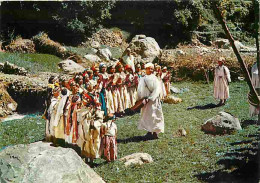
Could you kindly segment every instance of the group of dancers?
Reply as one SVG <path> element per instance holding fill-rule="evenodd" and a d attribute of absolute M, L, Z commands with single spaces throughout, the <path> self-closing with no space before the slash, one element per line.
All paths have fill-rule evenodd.
<path fill-rule="evenodd" d="M 58 77 L 50 76 L 48 87 L 46 104 L 46 108 L 44 116 L 46 120 L 46 141 L 52 142 L 56 145 L 64 144 L 78 147 L 82 156 L 91 162 L 97 158 L 104 157 L 106 161 L 110 162 L 117 158 L 117 144 L 116 139 L 117 131 L 117 127 L 115 123 L 116 117 L 121 117 L 125 115 L 129 109 L 135 105 L 137 101 L 137 90 L 140 79 L 146 75 L 145 71 L 144 64 L 127 64 L 119 62 L 108 65 L 102 63 L 98 65 L 94 65 L 83 72 L 75 74 L 71 79 L 64 76 Z M 161 100 L 170 93 L 170 82 L 171 76 L 166 66 L 162 68 L 158 65 L 155 65 L 154 72 L 160 82 L 160 93 Z"/>

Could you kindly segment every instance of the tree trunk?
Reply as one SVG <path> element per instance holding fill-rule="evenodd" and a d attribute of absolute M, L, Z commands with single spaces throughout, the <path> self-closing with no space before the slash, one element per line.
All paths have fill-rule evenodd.
<path fill-rule="evenodd" d="M 256 42 L 257 54 L 257 63 L 258 71 L 260 71 L 260 62 L 259 55 L 260 57 L 259 42 L 259 1 L 257 0 L 252 1 L 254 2 L 254 6 L 255 18 L 255 38 Z M 260 112 L 258 115 L 258 124 L 260 124 Z M 260 74 L 258 74 L 259 80 L 260 82 Z"/>

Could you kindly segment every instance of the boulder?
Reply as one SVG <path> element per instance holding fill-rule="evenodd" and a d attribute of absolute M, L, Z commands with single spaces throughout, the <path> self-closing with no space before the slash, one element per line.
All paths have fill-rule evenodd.
<path fill-rule="evenodd" d="M 84 56 L 85 59 L 90 62 L 93 63 L 101 62 L 101 59 L 96 55 L 90 54 L 88 54 Z"/>
<path fill-rule="evenodd" d="M 84 67 L 83 67 L 75 62 L 71 60 L 67 59 L 68 60 L 64 60 L 58 63 L 58 65 L 60 68 L 61 69 L 66 73 L 69 74 L 74 74 L 79 72 L 83 72 L 84 71 Z"/>
<path fill-rule="evenodd" d="M 225 48 L 226 49 L 230 47 L 228 39 L 217 39 L 217 41 L 216 39 L 214 43 L 217 48 Z"/>
<path fill-rule="evenodd" d="M 181 93 L 180 89 L 172 86 L 171 85 L 170 90 L 172 93 L 178 93 L 176 94 Z"/>
<path fill-rule="evenodd" d="M 6 117 L 8 115 L 14 114 L 13 113 L 16 109 L 18 105 L 17 104 L 9 94 L 6 89 L 8 87 L 6 86 L 0 82 L 0 117 Z"/>
<path fill-rule="evenodd" d="M 100 43 L 96 41 L 92 41 L 90 44 L 92 48 L 97 49 L 100 47 Z"/>
<path fill-rule="evenodd" d="M 214 42 L 217 47 L 218 48 L 231 49 L 231 46 L 228 39 L 218 39 Z M 236 40 L 235 42 L 234 40 L 234 43 L 236 47 L 238 50 L 238 51 L 243 50 L 248 50 L 249 48 L 241 43 L 241 42 Z"/>
<path fill-rule="evenodd" d="M 178 55 L 185 55 L 185 52 L 181 50 L 177 50 L 176 53 Z"/>
<path fill-rule="evenodd" d="M 128 155 L 118 160 L 126 162 L 124 164 L 126 167 L 130 165 L 141 165 L 145 163 L 152 163 L 153 161 L 152 156 L 147 153 L 133 153 L 135 154 Z"/>
<path fill-rule="evenodd" d="M 89 45 L 93 48 L 97 48 L 101 46 L 99 45 L 105 45 L 111 47 L 120 47 L 125 48 L 129 45 L 126 43 L 126 39 L 125 39 L 121 30 L 114 30 L 104 29 L 100 29 L 100 30 L 92 35 L 86 43 L 83 44 L 88 45 Z"/>
<path fill-rule="evenodd" d="M 144 35 L 136 35 L 132 40 L 130 43 L 128 48 L 130 48 L 132 53 L 135 58 L 135 60 L 140 60 L 146 63 L 147 62 L 152 62 L 157 58 L 161 56 L 161 52 L 162 52 L 158 44 L 155 40 L 155 39 L 151 37 L 147 37 Z M 126 54 L 126 51 L 123 53 Z"/>
<path fill-rule="evenodd" d="M 80 183 L 84 182 L 89 183 L 104 183 L 101 177 L 96 173 L 86 164 L 83 161 L 73 149 L 67 148 L 58 147 L 54 147 L 49 143 L 37 142 L 32 144 L 24 145 L 19 145 L 8 147 L 0 152 L 0 179 L 4 182 L 17 182 L 24 183 L 31 182 L 44 183 L 48 182 L 55 183 Z"/>
<path fill-rule="evenodd" d="M 97 54 L 96 52 L 97 56 L 98 56 L 102 59 L 107 60 L 105 61 L 110 61 L 111 57 L 112 59 L 112 54 L 110 50 L 108 48 L 104 48 L 102 49 L 98 49 Z"/>
<path fill-rule="evenodd" d="M 204 132 L 214 134 L 225 134 L 229 133 L 233 131 L 240 130 L 242 129 L 239 121 L 238 118 L 235 117 L 228 113 L 222 111 L 216 116 L 206 121 L 201 127 Z"/>

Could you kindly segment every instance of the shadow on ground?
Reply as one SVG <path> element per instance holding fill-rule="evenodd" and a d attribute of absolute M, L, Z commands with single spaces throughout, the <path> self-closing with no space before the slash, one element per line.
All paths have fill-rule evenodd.
<path fill-rule="evenodd" d="M 210 109 L 218 107 L 219 107 L 221 106 L 211 103 L 210 104 L 202 105 L 200 105 L 192 107 L 188 107 L 187 110 L 197 109 L 202 110 Z"/>
<path fill-rule="evenodd" d="M 217 163 L 223 166 L 223 168 L 217 171 L 198 174 L 196 176 L 200 181 L 209 182 L 233 183 L 258 183 L 260 174 L 258 153 L 259 155 L 259 133 L 254 135 L 249 135 L 250 140 L 240 141 L 235 142 L 229 144 L 232 146 L 231 150 L 225 153 L 224 157 L 220 159 Z M 239 145 L 251 145 L 250 147 L 240 148 Z"/>
<path fill-rule="evenodd" d="M 144 137 L 146 136 L 135 136 L 133 137 L 132 137 L 124 139 L 117 139 L 117 143 L 124 143 L 125 144 L 131 142 L 137 142 L 144 141 L 148 140 Z"/>

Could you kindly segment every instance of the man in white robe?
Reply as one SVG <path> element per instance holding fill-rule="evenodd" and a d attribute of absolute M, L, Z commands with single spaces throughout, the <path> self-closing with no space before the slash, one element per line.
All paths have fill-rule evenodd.
<path fill-rule="evenodd" d="M 229 84 L 231 81 L 230 73 L 228 68 L 225 66 L 224 65 L 224 60 L 226 60 L 222 57 L 220 57 L 218 61 L 218 65 L 215 70 L 214 81 L 213 85 L 214 87 L 214 97 L 215 99 L 219 99 L 220 101 L 218 105 L 219 106 L 225 105 L 226 99 L 230 98 L 229 97 Z"/>
<path fill-rule="evenodd" d="M 260 86 L 259 78 L 258 73 L 257 63 L 255 63 L 252 67 L 251 72 L 252 78 L 251 78 L 253 86 L 257 89 L 255 90 L 259 90 Z M 256 107 L 250 104 L 249 111 L 249 113 L 251 117 L 259 114 L 259 107 L 260 106 Z"/>
<path fill-rule="evenodd" d="M 152 63 L 145 64 L 146 76 L 140 78 L 140 80 L 137 91 L 138 99 L 139 100 L 145 98 L 144 102 L 144 106 L 141 110 L 141 118 L 138 125 L 138 129 L 148 131 L 147 135 L 145 136 L 148 138 L 157 139 L 160 132 L 164 133 L 164 118 L 160 99 L 161 87 L 160 83 L 156 76 L 153 74 L 154 66 Z"/>

